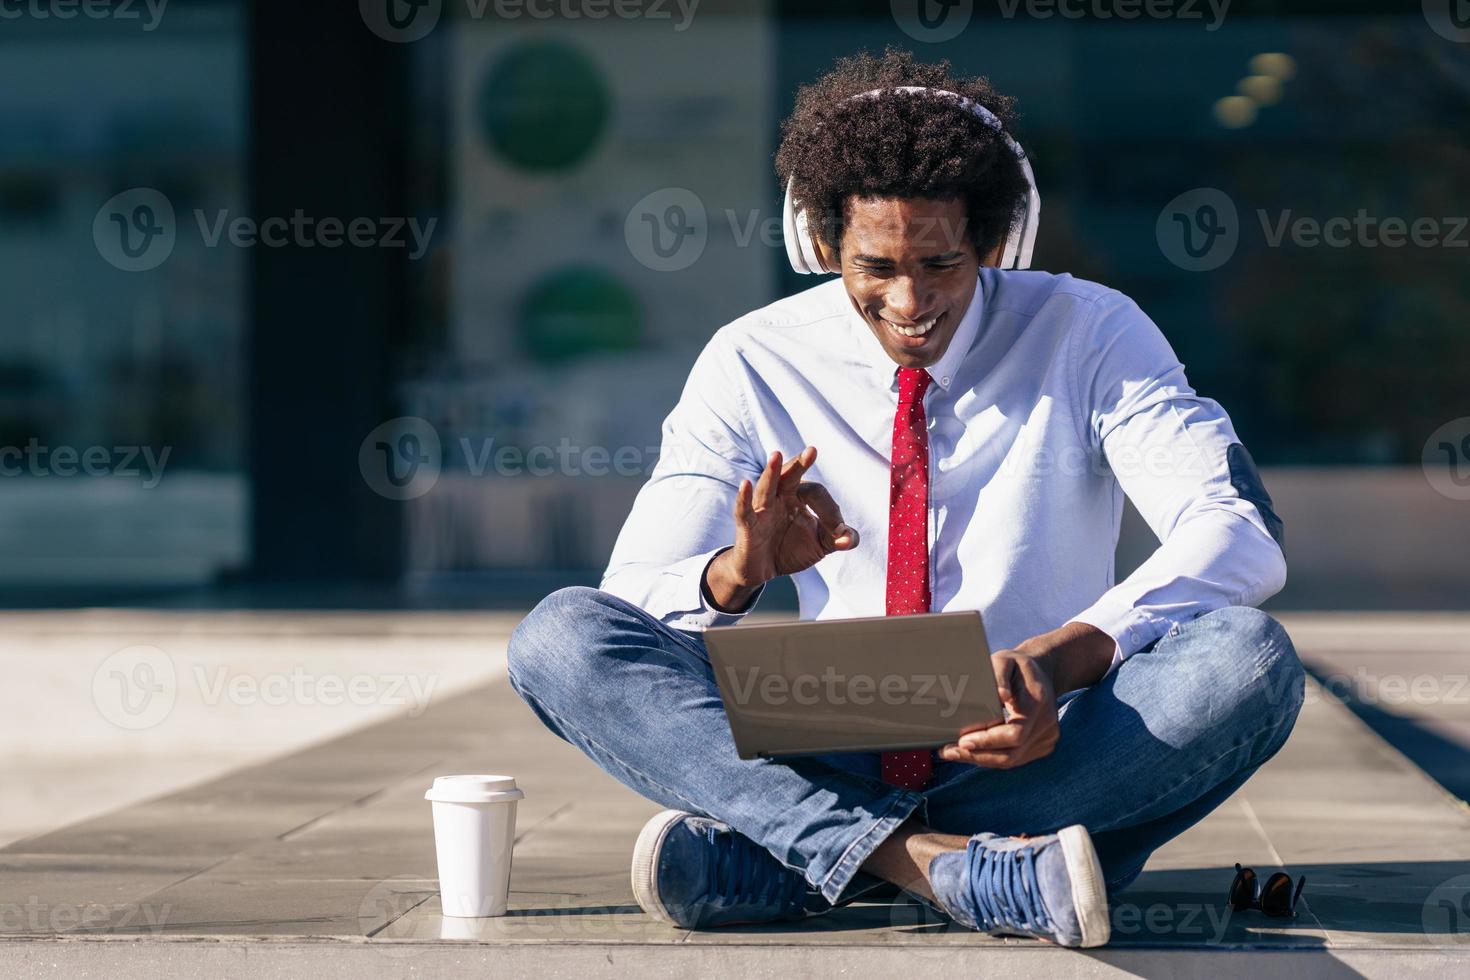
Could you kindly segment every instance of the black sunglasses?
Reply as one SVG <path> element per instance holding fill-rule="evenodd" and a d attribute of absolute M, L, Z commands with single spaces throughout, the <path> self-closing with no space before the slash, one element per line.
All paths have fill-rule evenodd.
<path fill-rule="evenodd" d="M 1235 866 L 1236 873 L 1228 891 L 1228 905 L 1237 912 L 1257 908 L 1269 917 L 1294 917 L 1296 906 L 1306 879 L 1302 875 L 1293 894 L 1291 876 L 1283 872 L 1273 873 L 1262 886 L 1253 868 L 1242 867 L 1238 862 Z"/>

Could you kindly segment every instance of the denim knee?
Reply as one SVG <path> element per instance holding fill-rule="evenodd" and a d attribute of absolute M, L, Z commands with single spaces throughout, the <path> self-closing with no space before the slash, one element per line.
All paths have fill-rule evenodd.
<path fill-rule="evenodd" d="M 532 684 L 549 670 L 564 671 L 577 668 L 568 661 L 586 654 L 589 645 L 579 641 L 579 634 L 585 630 L 585 625 L 606 606 L 611 597 L 595 588 L 577 586 L 559 589 L 542 599 L 514 630 L 508 644 L 508 674 L 512 686 L 524 696 L 524 685 Z"/>
<path fill-rule="evenodd" d="M 1279 622 L 1267 613 L 1253 607 L 1233 606 L 1212 611 L 1201 618 L 1221 634 L 1220 646 L 1235 669 L 1228 674 L 1239 687 L 1238 695 L 1241 708 L 1261 713 L 1262 728 L 1281 724 L 1281 742 L 1285 739 L 1304 701 L 1305 671 L 1288 635 Z"/>

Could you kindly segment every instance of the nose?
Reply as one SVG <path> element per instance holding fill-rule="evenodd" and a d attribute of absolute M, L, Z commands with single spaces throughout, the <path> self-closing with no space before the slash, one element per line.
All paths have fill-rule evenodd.
<path fill-rule="evenodd" d="M 932 292 L 914 278 L 906 276 L 900 276 L 892 280 L 885 296 L 885 304 L 893 316 L 900 317 L 911 323 L 924 319 L 933 306 Z"/>

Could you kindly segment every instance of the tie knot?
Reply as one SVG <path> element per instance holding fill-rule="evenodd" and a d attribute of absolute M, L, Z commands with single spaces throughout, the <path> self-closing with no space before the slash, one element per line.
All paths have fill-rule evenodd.
<path fill-rule="evenodd" d="M 932 379 L 926 369 L 898 367 L 899 403 L 911 403 L 922 399 L 924 393 Z"/>

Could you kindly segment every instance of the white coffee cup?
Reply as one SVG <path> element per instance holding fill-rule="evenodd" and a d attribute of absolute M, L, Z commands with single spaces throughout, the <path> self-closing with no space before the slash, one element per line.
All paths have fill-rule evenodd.
<path fill-rule="evenodd" d="M 425 796 L 432 804 L 441 899 L 442 915 L 462 918 L 500 916 L 506 913 L 515 829 L 516 802 L 524 796 L 512 777 L 499 775 L 454 775 L 437 777 Z"/>

